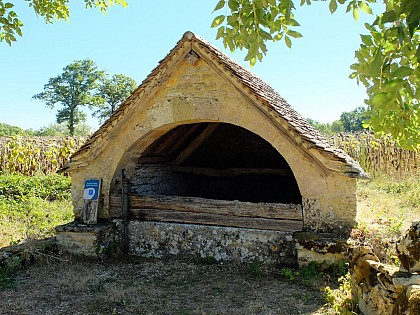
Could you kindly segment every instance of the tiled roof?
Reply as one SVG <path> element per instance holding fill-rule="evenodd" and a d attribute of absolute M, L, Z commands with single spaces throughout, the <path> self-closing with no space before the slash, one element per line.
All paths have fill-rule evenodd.
<path fill-rule="evenodd" d="M 326 167 L 331 170 L 340 172 L 351 177 L 365 178 L 367 176 L 359 164 L 343 151 L 334 147 L 313 127 L 297 112 L 271 87 L 261 79 L 229 57 L 211 44 L 198 36 L 190 32 L 186 32 L 182 38 L 170 52 L 148 76 L 137 89 L 119 108 L 91 137 L 86 144 L 79 149 L 72 157 L 72 161 L 78 161 L 83 159 L 83 156 L 91 150 L 93 146 L 100 145 L 99 143 L 105 134 L 123 117 L 126 112 L 135 102 L 142 95 L 150 89 L 154 87 L 154 82 L 163 80 L 169 67 L 168 63 L 173 63 L 176 58 L 179 51 L 188 47 L 199 55 L 205 54 L 210 57 L 214 64 L 224 72 L 229 74 L 231 78 L 259 102 L 265 106 L 276 119 L 281 121 L 287 127 L 285 131 L 291 135 L 291 138 L 295 139 L 297 145 L 303 145 L 304 148 L 311 151 L 316 150 L 322 156 L 324 161 L 330 161 Z M 300 141 L 296 141 L 297 137 Z"/>

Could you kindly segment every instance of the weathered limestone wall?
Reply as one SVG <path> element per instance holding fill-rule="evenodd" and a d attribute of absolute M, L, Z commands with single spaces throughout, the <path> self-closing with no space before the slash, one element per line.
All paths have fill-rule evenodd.
<path fill-rule="evenodd" d="M 296 264 L 296 255 L 292 233 L 275 231 L 199 225 L 181 224 L 157 222 L 131 221 L 129 225 L 130 250 L 131 254 L 149 257 L 167 257 L 175 255 L 181 258 L 213 258 L 218 262 L 247 262 L 258 261 L 265 264 Z"/>
<path fill-rule="evenodd" d="M 72 171 L 72 195 L 76 217 L 80 217 L 80 213 L 83 203 L 82 197 L 83 183 L 86 178 L 102 177 L 103 205 L 99 210 L 99 218 L 110 218 L 109 207 L 109 197 L 112 180 L 117 181 L 122 169 L 126 169 L 129 177 L 134 176 L 136 162 L 147 146 L 171 129 L 181 124 L 201 122 L 225 122 L 244 128 L 258 135 L 267 141 L 283 156 L 290 166 L 297 181 L 303 200 L 305 229 L 319 231 L 347 232 L 353 226 L 356 213 L 355 180 L 325 169 L 308 154 L 303 152 L 291 137 L 282 132 L 282 125 L 270 118 L 270 114 L 237 91 L 231 84 L 209 67 L 201 58 L 193 65 L 183 61 L 162 86 L 156 89 L 154 94 L 146 95 L 135 105 L 136 109 L 122 119 L 101 141 L 107 145 L 97 149 L 98 155 L 86 165 Z"/>
<path fill-rule="evenodd" d="M 368 315 L 420 315 L 420 222 L 414 222 L 408 233 L 399 240 L 397 244 L 398 257 L 401 262 L 401 267 L 393 266 L 381 263 L 370 247 L 358 247 L 353 250 L 350 259 L 350 268 L 353 290 L 353 294 L 359 303 L 359 307 L 363 314 Z"/>

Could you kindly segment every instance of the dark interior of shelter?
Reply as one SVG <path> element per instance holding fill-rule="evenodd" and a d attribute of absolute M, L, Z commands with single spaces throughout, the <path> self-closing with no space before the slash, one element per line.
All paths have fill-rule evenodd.
<path fill-rule="evenodd" d="M 172 195 L 224 200 L 235 200 L 247 202 L 291 203 L 300 204 L 302 199 L 296 180 L 287 162 L 268 142 L 257 135 L 243 128 L 225 123 L 197 123 L 181 125 L 169 131 L 158 139 L 147 148 L 137 162 L 135 174 L 130 179 L 132 194 L 141 195 Z"/>

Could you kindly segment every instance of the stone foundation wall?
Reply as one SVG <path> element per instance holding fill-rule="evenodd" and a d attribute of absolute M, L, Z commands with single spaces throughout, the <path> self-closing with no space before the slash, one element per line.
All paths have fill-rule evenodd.
<path fill-rule="evenodd" d="M 290 265 L 296 263 L 296 253 L 292 233 L 275 231 L 247 229 L 211 226 L 155 222 L 137 221 L 131 221 L 129 225 L 130 253 L 136 255 L 148 257 L 165 257 L 174 256 L 191 259 L 212 257 L 218 262 L 247 262 L 258 261 L 265 264 L 274 264 L 278 263 Z"/>
<path fill-rule="evenodd" d="M 381 263 L 370 247 L 358 247 L 353 249 L 350 258 L 350 269 L 353 291 L 353 295 L 359 303 L 359 307 L 362 313 L 366 315 L 420 315 L 420 222 L 414 222 L 408 233 L 399 240 L 397 244 L 398 257 L 401 262 L 401 267 L 393 266 Z"/>

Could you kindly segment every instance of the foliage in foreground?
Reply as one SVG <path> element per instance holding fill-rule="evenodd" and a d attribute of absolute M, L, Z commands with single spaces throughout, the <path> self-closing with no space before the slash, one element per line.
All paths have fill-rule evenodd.
<path fill-rule="evenodd" d="M 70 197 L 70 178 L 59 175 L 40 176 L 4 175 L 0 175 L 0 247 L 18 243 L 24 240 L 42 238 L 51 236 L 55 234 L 55 226 L 69 222 L 73 220 L 73 215 Z"/>
<path fill-rule="evenodd" d="M 14 9 L 14 5 L 12 0 L 8 1 L 0 0 L 0 42 L 4 41 L 9 45 L 16 41 L 16 36 L 22 36 L 22 31 L 23 23 Z M 70 15 L 70 0 L 51 1 L 25 0 L 29 7 L 33 9 L 37 16 L 43 17 L 46 23 L 52 23 L 59 20 L 64 20 L 69 21 Z M 125 0 L 84 0 L 86 8 L 96 8 L 105 14 L 109 8 L 114 5 L 120 5 L 126 8 L 127 4 Z"/>
<path fill-rule="evenodd" d="M 365 102 L 369 107 L 367 125 L 379 135 L 391 135 L 402 146 L 409 149 L 420 149 L 419 87 L 420 77 L 420 34 L 419 30 L 420 8 L 417 0 L 383 0 L 384 6 L 375 6 L 377 17 L 372 24 L 364 24 L 369 34 L 361 35 L 361 45 L 355 56 L 357 62 L 350 66 L 353 72 L 350 77 L 365 85 L 368 98 Z M 303 37 L 297 30 L 299 24 L 294 15 L 296 8 L 294 0 L 219 0 L 214 11 L 222 13 L 213 19 L 212 27 L 217 27 L 217 39 L 222 38 L 225 47 L 232 51 L 245 49 L 247 53 L 245 59 L 253 66 L 257 60 L 261 61 L 268 50 L 265 43 L 270 42 L 283 41 L 291 49 L 292 39 Z M 352 12 L 354 18 L 357 22 L 360 13 L 373 14 L 371 3 L 382 2 L 375 0 L 328 0 L 330 13 L 335 13 L 339 5 L 346 6 L 346 12 Z M 311 5 L 312 0 L 300 0 L 300 6 Z"/>

